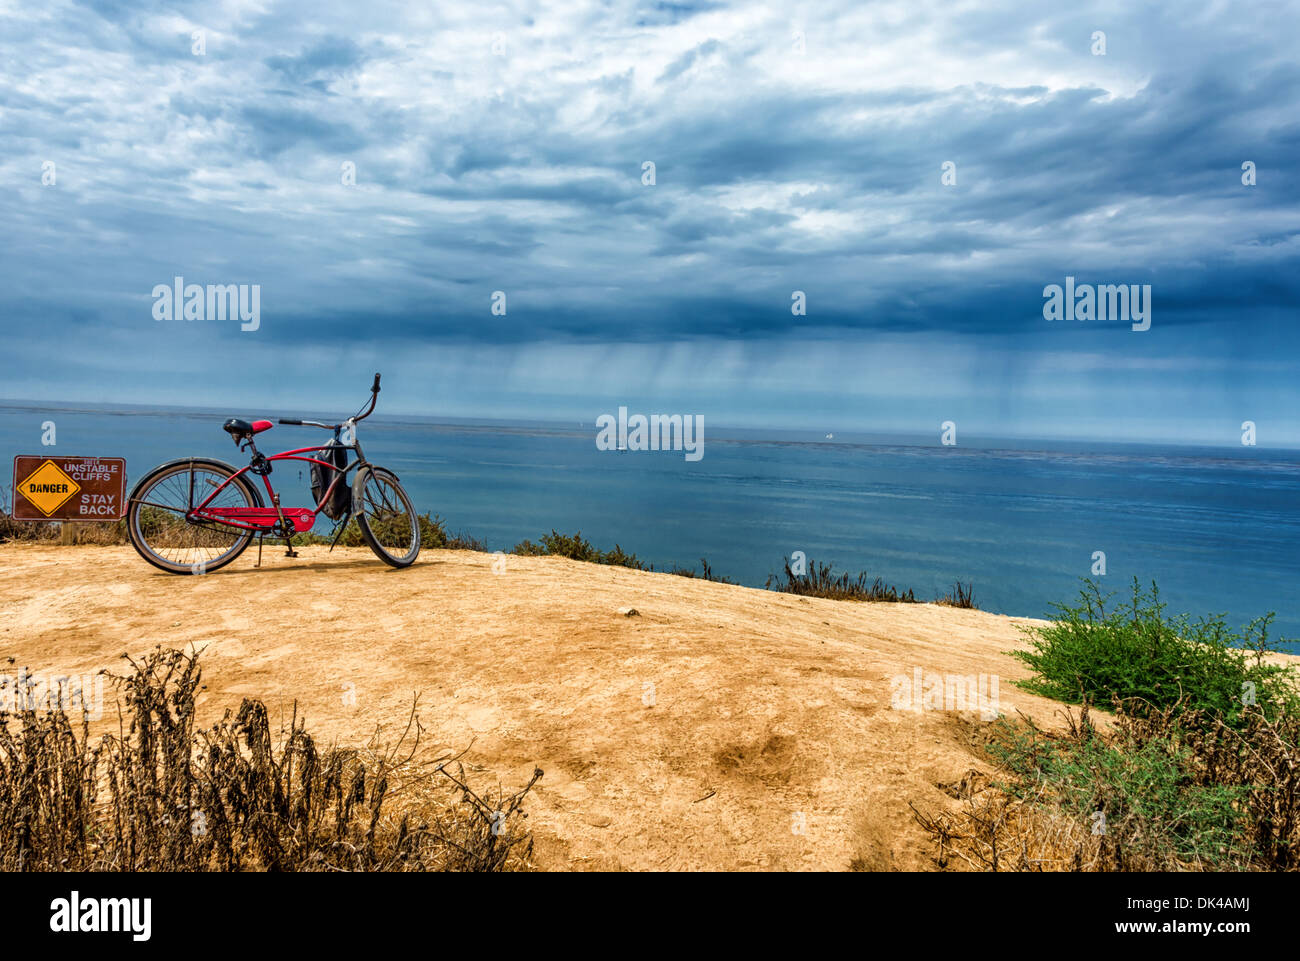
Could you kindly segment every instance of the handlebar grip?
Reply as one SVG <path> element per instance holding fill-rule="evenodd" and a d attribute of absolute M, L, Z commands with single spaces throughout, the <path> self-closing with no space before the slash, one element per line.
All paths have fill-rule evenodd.
<path fill-rule="evenodd" d="M 279 423 L 283 425 L 302 425 L 302 419 L 280 418 Z"/>
<path fill-rule="evenodd" d="M 380 391 L 380 374 L 376 372 L 372 388 L 372 393 L 376 393 Z"/>

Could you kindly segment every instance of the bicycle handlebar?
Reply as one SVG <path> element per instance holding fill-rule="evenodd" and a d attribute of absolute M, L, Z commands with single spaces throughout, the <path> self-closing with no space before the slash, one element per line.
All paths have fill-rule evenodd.
<path fill-rule="evenodd" d="M 351 418 L 354 422 L 367 418 L 373 411 L 377 401 L 377 396 L 380 390 L 380 374 L 376 372 L 375 377 L 371 390 L 371 397 L 364 413 L 359 412 Z"/>
<path fill-rule="evenodd" d="M 364 413 L 359 412 L 350 419 L 355 422 L 367 418 L 373 411 L 377 401 L 377 395 L 380 390 L 380 374 L 376 372 L 371 390 L 371 396 Z M 278 422 L 283 425 L 304 426 L 311 426 L 337 430 L 343 425 L 327 424 L 314 421 L 291 418 L 280 418 Z"/>
<path fill-rule="evenodd" d="M 339 424 L 330 424 L 309 420 L 286 418 L 280 418 L 278 422 L 283 425 L 305 426 L 309 426 L 326 429 L 337 430 L 343 425 Z"/>

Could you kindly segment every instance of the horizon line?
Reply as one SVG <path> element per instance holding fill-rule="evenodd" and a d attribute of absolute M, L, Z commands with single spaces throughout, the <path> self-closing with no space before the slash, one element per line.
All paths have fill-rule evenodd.
<path fill-rule="evenodd" d="M 983 441 L 999 441 L 1066 443 L 1099 443 L 1130 447 L 1205 448 L 1225 451 L 1253 447 L 1257 450 L 1300 454 L 1300 446 L 1273 445 L 1264 443 L 1253 445 L 1237 445 L 1207 440 L 1157 440 L 1149 438 L 1111 438 L 1088 434 L 1050 435 L 1031 433 L 983 433 L 967 431 L 963 435 Z M 114 401 L 110 402 L 77 400 L 57 401 L 17 398 L 0 398 L 0 409 L 29 408 L 33 409 L 105 411 L 124 414 L 141 413 L 189 412 L 219 415 L 227 412 L 223 408 L 182 404 L 154 404 Z M 389 417 L 417 419 L 433 426 L 474 426 L 474 422 L 481 422 L 481 426 L 511 426 L 515 425 L 560 426 L 572 424 L 572 418 L 543 418 L 518 416 L 391 413 Z M 932 431 L 932 428 L 902 427 L 824 427 L 808 426 L 784 427 L 772 425 L 758 427 L 723 423 L 714 429 L 735 431 L 796 433 L 801 432 L 833 434 L 837 431 L 856 435 L 890 435 L 914 437 Z M 314 408 L 285 408 L 286 414 L 292 415 L 312 411 Z M 911 447 L 947 446 L 939 444 L 899 444 Z M 586 427 L 586 421 L 579 421 L 579 428 Z M 594 417 L 591 426 L 595 429 Z"/>

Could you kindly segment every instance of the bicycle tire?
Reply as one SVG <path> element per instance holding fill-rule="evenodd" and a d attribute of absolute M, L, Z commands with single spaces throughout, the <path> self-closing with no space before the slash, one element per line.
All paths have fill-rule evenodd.
<path fill-rule="evenodd" d="M 353 511 L 364 539 L 373 552 L 385 563 L 395 568 L 409 567 L 418 557 L 421 545 L 419 521 L 409 497 L 401 486 L 395 474 L 383 468 L 366 466 L 360 469 L 353 483 Z M 411 543 L 406 553 L 400 556 L 392 553 L 383 545 L 373 529 L 366 511 L 367 500 L 366 485 L 371 478 L 375 478 L 392 489 L 400 500 L 410 520 L 410 531 Z"/>

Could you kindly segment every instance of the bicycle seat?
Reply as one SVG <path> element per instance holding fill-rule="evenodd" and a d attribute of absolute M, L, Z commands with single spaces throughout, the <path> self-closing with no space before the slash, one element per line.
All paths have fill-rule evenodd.
<path fill-rule="evenodd" d="M 223 429 L 229 433 L 235 438 L 248 437 L 271 428 L 273 424 L 268 420 L 257 420 L 250 423 L 244 420 L 236 418 L 230 418 L 223 425 Z"/>

